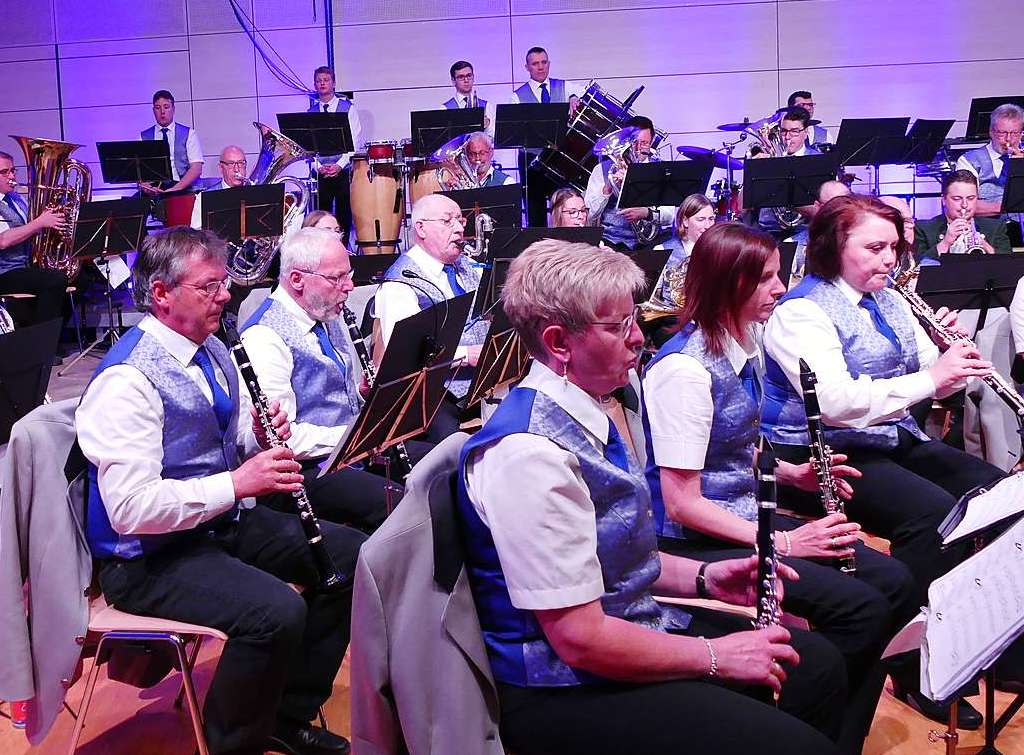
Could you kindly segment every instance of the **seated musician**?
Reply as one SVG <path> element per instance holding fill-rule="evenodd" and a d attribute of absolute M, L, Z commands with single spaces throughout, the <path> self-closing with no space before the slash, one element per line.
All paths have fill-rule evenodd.
<path fill-rule="evenodd" d="M 956 342 L 942 354 L 903 299 L 887 286 L 889 274 L 908 253 L 900 212 L 868 196 L 836 197 L 821 208 L 811 223 L 806 277 L 780 301 L 765 328 L 766 377 L 761 427 L 781 458 L 800 464 L 809 458 L 806 418 L 800 389 L 798 360 L 803 358 L 818 377 L 817 392 L 828 443 L 862 473 L 845 508 L 848 518 L 891 542 L 891 554 L 909 567 L 916 581 L 916 605 L 926 605 L 928 585 L 966 556 L 964 548 L 941 549 L 937 527 L 963 493 L 1001 477 L 1001 470 L 925 435 L 907 409 L 929 397 L 944 398 L 963 388 L 968 379 L 988 374 L 992 365 L 982 360 L 973 344 Z M 948 720 L 948 707 L 934 703 L 919 693 L 917 668 L 893 669 L 894 693 L 936 721 Z M 817 499 L 785 487 L 779 500 L 789 507 L 817 515 L 821 507 Z M 962 699 L 957 711 L 960 728 L 977 728 L 981 715 Z M 941 308 L 936 313 L 946 327 L 957 330 L 956 315 Z"/>
<path fill-rule="evenodd" d="M 791 93 L 787 100 L 787 108 L 801 107 L 807 110 L 809 119 L 813 119 L 816 105 L 811 91 L 801 90 Z M 827 129 L 819 124 L 809 125 L 806 136 L 806 144 L 810 147 L 831 142 L 830 137 Z"/>
<path fill-rule="evenodd" d="M 651 596 L 708 596 L 736 604 L 750 604 L 752 558 L 703 564 L 658 552 L 644 471 L 603 409 L 601 399 L 627 383 L 643 342 L 635 321 L 634 296 L 644 285 L 644 273 L 626 256 L 605 248 L 545 239 L 533 244 L 512 263 L 503 292 L 504 309 L 535 361 L 529 373 L 464 448 L 460 466 L 458 509 L 472 589 L 500 700 L 502 742 L 515 753 L 621 753 L 661 755 L 681 751 L 725 753 L 822 753 L 835 751 L 831 742 L 796 717 L 834 735 L 845 703 L 845 680 L 837 653 L 822 637 L 775 626 L 752 632 L 744 619 L 699 608 L 659 605 Z M 763 693 L 781 689 L 779 709 Z"/>
<path fill-rule="evenodd" d="M 451 199 L 438 193 L 421 197 L 413 206 L 411 215 L 412 235 L 416 243 L 401 255 L 385 274 L 385 281 L 376 296 L 376 310 L 380 323 L 381 338 L 385 347 L 397 322 L 441 301 L 477 290 L 480 280 L 480 269 L 461 251 L 465 222 L 460 207 Z M 487 331 L 487 322 L 470 317 L 454 358 L 463 364 L 449 384 L 447 394 L 431 426 L 427 439 L 436 442 L 458 430 L 461 411 L 456 402 L 467 395 L 471 382 L 472 368 L 477 364 Z"/>
<path fill-rule="evenodd" d="M 551 196 L 550 203 L 549 227 L 584 227 L 588 225 L 588 211 L 582 194 L 570 185 L 556 190 Z"/>
<path fill-rule="evenodd" d="M 678 317 L 683 329 L 662 346 L 645 371 L 643 382 L 645 428 L 647 435 L 647 474 L 661 550 L 702 561 L 750 557 L 757 537 L 754 463 L 761 401 L 761 329 L 785 289 L 779 278 L 780 254 L 771 236 L 738 223 L 724 223 L 704 231 L 691 256 L 684 285 L 684 304 Z M 879 657 L 894 632 L 917 613 L 912 577 L 904 565 L 865 546 L 856 538 L 859 527 L 840 514 L 818 511 L 819 518 L 809 523 L 787 516 L 776 516 L 776 547 L 801 579 L 786 586 L 783 608 L 804 618 L 846 658 L 848 693 L 841 744 L 843 752 L 859 752 L 869 729 L 885 676 Z M 775 473 L 780 484 L 818 491 L 816 472 L 810 463 L 795 465 L 782 461 Z M 856 556 L 856 575 L 846 575 L 835 568 L 835 557 Z M 834 476 L 858 476 L 837 454 Z M 849 497 L 850 484 L 839 478 L 840 494 Z"/>
<path fill-rule="evenodd" d="M 205 191 L 219 190 L 241 186 L 246 184 L 246 175 L 247 161 L 244 151 L 236 145 L 229 145 L 222 150 L 219 157 L 218 168 L 221 178 L 220 182 L 206 188 Z M 196 195 L 190 224 L 192 228 L 198 229 L 202 227 L 202 209 L 203 191 Z"/>
<path fill-rule="evenodd" d="M 985 254 L 1010 253 L 1011 247 L 1004 220 L 997 217 L 977 217 L 977 208 L 980 203 L 978 180 L 974 173 L 966 170 L 956 170 L 944 178 L 942 184 L 942 213 L 930 219 L 921 221 L 916 224 L 914 248 L 915 257 L 918 262 L 929 260 L 931 265 L 938 263 L 942 255 L 971 253 L 979 247 Z"/>
<path fill-rule="evenodd" d="M 800 213 L 804 217 L 806 224 L 810 222 L 823 204 L 834 197 L 849 195 L 851 191 L 848 185 L 838 180 L 824 181 L 819 188 L 816 200 L 813 204 L 799 208 Z M 797 243 L 790 271 L 790 275 L 798 278 L 803 277 L 806 259 L 806 250 L 809 237 L 807 225 L 802 225 L 788 240 Z"/>
<path fill-rule="evenodd" d="M 207 694 L 203 716 L 210 753 L 274 752 L 317 754 L 350 752 L 347 740 L 309 723 L 328 698 L 348 644 L 352 578 L 363 533 L 322 521 L 322 541 L 342 578 L 340 590 L 323 591 L 311 548 L 296 513 L 276 511 L 253 498 L 288 498 L 301 486 L 300 465 L 288 448 L 270 448 L 262 427 L 240 404 L 241 391 L 235 367 L 224 345 L 212 336 L 228 296 L 224 244 L 208 232 L 180 227 L 147 237 L 133 269 L 134 295 L 147 316 L 120 339 L 99 365 L 75 415 L 79 444 L 91 465 L 86 532 L 106 600 L 123 611 L 210 626 L 228 635 Z M 288 439 L 287 417 L 272 403 L 272 424 Z M 300 595 L 289 583 L 307 588 Z"/>
<path fill-rule="evenodd" d="M 589 177 L 585 198 L 591 221 L 602 225 L 604 242 L 616 248 L 632 250 L 649 242 L 638 240 L 633 224 L 640 222 L 653 223 L 659 231 L 671 224 L 675 210 L 674 206 L 615 208 L 627 172 L 609 158 L 602 158 L 593 169 Z M 626 161 L 634 163 L 643 163 L 659 160 L 651 149 L 655 130 L 653 122 L 645 116 L 634 116 L 626 122 L 625 127 L 638 129 Z"/>
<path fill-rule="evenodd" d="M 477 96 L 475 85 L 475 74 L 471 62 L 460 60 L 452 64 L 450 71 L 451 80 L 455 90 L 454 95 L 442 104 L 445 109 L 465 109 L 477 107 L 483 107 L 485 111 L 483 126 L 484 130 L 493 135 L 492 125 L 495 108 L 494 104 Z"/>
<path fill-rule="evenodd" d="M 301 228 L 315 228 L 328 230 L 340 235 L 341 229 L 337 219 L 331 213 L 321 210 L 314 210 L 304 217 Z"/>
<path fill-rule="evenodd" d="M 352 220 L 350 199 L 349 154 L 329 156 L 318 155 L 312 164 L 318 177 L 318 208 L 333 213 L 339 221 L 343 232 L 343 240 L 347 246 Z M 358 150 L 362 140 L 361 123 L 358 110 L 350 99 L 335 92 L 336 83 L 333 69 L 327 66 L 320 66 L 314 70 L 314 90 L 316 95 L 307 112 L 347 112 L 354 147 Z"/>
<path fill-rule="evenodd" d="M 781 154 L 769 153 L 761 144 L 754 144 L 747 157 L 756 158 L 785 157 L 798 157 L 821 154 L 819 150 L 807 143 L 810 116 L 804 107 L 792 106 L 783 114 L 778 126 Z M 758 216 L 758 225 L 763 229 L 771 231 L 779 231 L 781 226 L 774 212 L 775 208 L 765 207 L 760 209 Z"/>
<path fill-rule="evenodd" d="M 675 213 L 674 235 L 664 243 L 663 248 L 670 249 L 671 253 L 666 263 L 666 269 L 673 270 L 680 268 L 687 262 L 697 241 L 703 233 L 715 224 L 716 217 L 714 206 L 704 194 L 694 194 L 685 197 Z"/>
<path fill-rule="evenodd" d="M 1008 160 L 1024 156 L 1020 139 L 1024 130 L 1024 109 L 1014 104 L 1002 104 L 990 114 L 990 141 L 982 147 L 966 152 L 957 159 L 956 170 L 968 170 L 978 178 L 979 190 L 976 214 L 984 216 L 1000 215 L 1007 176 Z"/>
<path fill-rule="evenodd" d="M 168 90 L 160 90 L 153 94 L 152 106 L 155 124 L 141 132 L 141 139 L 146 140 L 164 140 L 169 146 L 172 181 L 160 186 L 149 183 L 143 183 L 139 186 L 144 193 L 155 196 L 162 193 L 179 191 L 190 188 L 195 180 L 201 176 L 204 162 L 202 149 L 195 129 L 175 122 L 175 101 L 173 96 Z"/>
<path fill-rule="evenodd" d="M 514 179 L 493 162 L 494 152 L 494 145 L 490 136 L 484 132 L 476 132 L 470 135 L 465 148 L 467 162 L 474 173 L 473 177 L 479 187 L 506 185 L 516 183 Z"/>

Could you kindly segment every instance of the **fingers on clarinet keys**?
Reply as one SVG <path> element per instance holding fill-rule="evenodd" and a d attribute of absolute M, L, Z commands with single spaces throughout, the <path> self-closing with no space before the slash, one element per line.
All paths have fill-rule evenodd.
<path fill-rule="evenodd" d="M 300 489 L 302 484 L 301 465 L 294 460 L 294 455 L 288 448 L 280 447 L 258 453 L 230 473 L 235 493 L 236 499 L 259 496 L 279 492 L 294 492 Z"/>

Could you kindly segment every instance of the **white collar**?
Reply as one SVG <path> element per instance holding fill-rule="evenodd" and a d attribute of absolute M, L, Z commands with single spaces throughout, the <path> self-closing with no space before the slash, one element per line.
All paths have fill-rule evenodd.
<path fill-rule="evenodd" d="M 139 323 L 139 328 L 153 337 L 184 367 L 189 367 L 200 345 L 169 327 L 151 314 L 147 314 Z"/>
<path fill-rule="evenodd" d="M 172 122 L 166 126 L 162 126 L 156 122 L 154 134 L 162 136 L 162 129 L 167 127 L 169 138 L 175 134 L 176 122 L 172 120 Z"/>
<path fill-rule="evenodd" d="M 798 157 L 799 156 L 803 156 L 807 154 L 807 145 L 806 140 L 797 151 L 788 156 Z"/>
<path fill-rule="evenodd" d="M 994 165 L 1001 160 L 1002 154 L 995 149 L 994 148 L 991 139 L 986 145 L 986 149 L 987 149 L 991 160 Z"/>
<path fill-rule="evenodd" d="M 841 276 L 837 276 L 832 282 L 841 293 L 853 304 L 859 306 L 862 299 L 867 294 L 859 291 L 847 282 Z"/>
<path fill-rule="evenodd" d="M 406 252 L 412 261 L 431 277 L 437 278 L 441 277 L 444 272 L 444 263 L 432 256 L 417 243 Z"/>
<path fill-rule="evenodd" d="M 543 393 L 580 424 L 603 445 L 607 445 L 609 419 L 597 401 L 573 383 L 565 380 L 538 360 L 533 360 L 529 373 L 519 386 L 534 389 Z"/>
<path fill-rule="evenodd" d="M 336 93 L 326 103 L 317 98 L 317 103 L 318 109 L 323 110 L 323 105 L 328 105 L 328 110 L 332 112 L 336 110 L 337 104 L 340 100 Z"/>
<path fill-rule="evenodd" d="M 759 331 L 758 324 L 752 324 L 750 330 L 753 346 L 749 352 L 730 334 L 726 332 L 725 355 L 734 370 L 738 375 L 749 360 L 756 359 L 760 364 Z"/>
<path fill-rule="evenodd" d="M 537 82 L 531 78 L 529 82 L 534 91 L 539 92 L 542 85 L 547 85 L 549 93 L 551 92 L 550 76 L 542 82 Z"/>
<path fill-rule="evenodd" d="M 288 313 L 297 320 L 301 327 L 306 331 L 311 331 L 316 323 L 310 316 L 298 303 L 284 287 L 279 284 L 270 295 L 270 298 L 281 304 Z"/>

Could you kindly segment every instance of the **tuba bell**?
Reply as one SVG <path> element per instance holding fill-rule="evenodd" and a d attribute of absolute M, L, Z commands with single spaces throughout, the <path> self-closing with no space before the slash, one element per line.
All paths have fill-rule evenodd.
<path fill-rule="evenodd" d="M 84 163 L 70 158 L 70 154 L 82 145 L 53 140 L 10 135 L 22 149 L 26 160 L 29 213 L 28 220 L 34 219 L 47 209 L 62 213 L 67 221 L 64 230 L 46 228 L 32 239 L 31 261 L 34 266 L 61 271 L 71 280 L 78 274 L 81 263 L 74 253 L 73 240 L 81 204 L 90 200 L 92 180 L 91 171 Z"/>
<path fill-rule="evenodd" d="M 751 155 L 764 153 L 771 157 L 780 157 L 785 156 L 785 147 L 780 133 L 781 125 L 781 117 L 777 118 L 770 118 L 760 124 L 758 128 L 745 129 L 745 132 L 753 136 L 757 143 L 751 149 Z M 800 226 L 805 220 L 796 209 L 788 207 L 773 207 L 771 210 L 777 221 L 782 228 L 791 229 Z"/>
<path fill-rule="evenodd" d="M 429 161 L 439 165 L 436 171 L 437 179 L 442 191 L 448 191 L 479 188 L 479 182 L 476 178 L 476 172 L 470 164 L 466 152 L 472 134 L 463 134 L 452 139 L 444 144 L 430 156 Z"/>
<path fill-rule="evenodd" d="M 246 182 L 252 184 L 285 183 L 295 185 L 298 197 L 286 190 L 285 197 L 285 211 L 282 236 L 243 239 L 239 244 L 229 243 L 227 273 L 233 282 L 242 286 L 253 286 L 263 278 L 270 266 L 284 235 L 300 227 L 305 216 L 310 197 L 309 190 L 304 182 L 293 177 L 281 175 L 285 168 L 300 159 L 310 159 L 314 156 L 290 138 L 259 122 L 253 122 L 261 137 L 261 149 L 256 164 Z"/>
<path fill-rule="evenodd" d="M 621 179 L 612 179 L 617 196 L 621 199 L 622 184 L 629 165 L 634 162 L 634 146 L 641 129 L 634 127 L 626 127 L 607 134 L 595 142 L 592 152 L 599 157 L 608 158 L 613 163 L 614 169 L 612 175 L 620 175 Z M 631 227 L 638 242 L 642 244 L 650 243 L 657 236 L 659 229 L 657 223 L 650 219 L 642 219 L 631 222 Z"/>

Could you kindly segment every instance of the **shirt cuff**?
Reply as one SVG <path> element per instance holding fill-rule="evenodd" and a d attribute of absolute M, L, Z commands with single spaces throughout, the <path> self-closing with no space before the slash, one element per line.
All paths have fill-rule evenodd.
<path fill-rule="evenodd" d="M 583 584 L 555 589 L 540 589 L 516 588 L 509 587 L 509 596 L 514 607 L 523 610 L 548 610 L 566 608 L 585 604 L 600 598 L 604 592 L 603 580 L 597 579 Z"/>
<path fill-rule="evenodd" d="M 924 369 L 906 376 L 910 397 L 910 403 L 915 403 L 935 395 L 937 388 L 934 381 L 927 369 Z"/>
<path fill-rule="evenodd" d="M 203 521 L 211 519 L 229 509 L 235 504 L 236 499 L 235 492 L 230 472 L 222 472 L 202 479 L 203 490 L 206 502 L 206 514 Z"/>
<path fill-rule="evenodd" d="M 704 469 L 706 461 L 708 438 L 695 438 L 685 439 L 651 435 L 652 447 L 655 464 L 659 467 L 697 471 Z"/>

